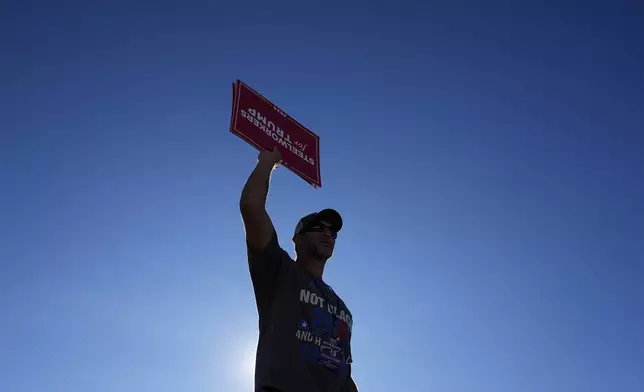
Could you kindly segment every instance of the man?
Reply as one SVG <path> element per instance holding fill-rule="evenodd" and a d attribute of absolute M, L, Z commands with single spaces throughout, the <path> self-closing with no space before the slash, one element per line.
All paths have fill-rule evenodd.
<path fill-rule="evenodd" d="M 323 280 L 323 273 L 327 260 L 332 256 L 337 236 L 342 227 L 342 218 L 336 210 L 328 209 L 308 215 L 299 221 L 292 238 L 297 256 L 295 261 L 280 247 L 275 229 L 265 208 L 271 174 L 281 161 L 280 151 L 276 148 L 272 151 L 260 151 L 257 164 L 244 186 L 240 201 L 240 208 L 245 228 L 249 267 L 259 315 L 259 339 L 256 357 L 255 392 L 357 392 L 357 388 L 351 377 L 351 332 L 353 323 L 352 316 L 345 304 Z"/>

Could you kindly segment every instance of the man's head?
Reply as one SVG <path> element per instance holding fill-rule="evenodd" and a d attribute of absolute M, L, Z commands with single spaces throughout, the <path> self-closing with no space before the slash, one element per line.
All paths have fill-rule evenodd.
<path fill-rule="evenodd" d="M 299 258 L 311 258 L 325 261 L 332 256 L 338 232 L 341 230 L 343 222 L 339 213 L 332 209 L 325 209 L 319 212 L 310 214 L 302 218 L 298 223 L 295 230 L 293 238 L 295 245 L 295 250 Z"/>

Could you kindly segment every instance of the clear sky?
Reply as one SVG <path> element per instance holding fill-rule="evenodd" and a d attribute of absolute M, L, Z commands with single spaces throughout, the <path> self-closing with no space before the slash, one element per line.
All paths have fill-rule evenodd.
<path fill-rule="evenodd" d="M 253 2 L 19 1 L 0 1 L 0 390 L 8 392 L 190 392 L 250 391 L 258 319 L 245 256 L 244 233 L 238 209 L 239 192 L 256 161 L 257 151 L 229 132 L 232 82 L 239 77 L 321 136 L 322 189 L 315 189 L 283 167 L 274 174 L 268 205 L 283 247 L 293 254 L 290 236 L 299 216 L 327 207 L 339 209 L 346 221 L 325 278 L 350 306 L 354 316 L 354 376 L 362 392 L 640 392 L 644 390 L 644 229 L 644 13 L 641 1 L 458 1 L 403 3 Z"/>

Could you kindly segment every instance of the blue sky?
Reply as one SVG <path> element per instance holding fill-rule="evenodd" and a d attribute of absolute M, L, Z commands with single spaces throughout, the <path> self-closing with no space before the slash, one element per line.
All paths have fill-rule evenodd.
<path fill-rule="evenodd" d="M 463 392 L 634 392 L 644 391 L 644 236 L 644 81 L 643 8 L 638 1 L 470 1 L 404 4 L 302 2 L 225 5 L 212 2 L 3 1 L 0 9 L 0 390 L 15 392 L 171 392 L 250 391 L 257 322 L 237 204 L 240 191 L 257 158 L 255 150 L 228 132 L 232 81 L 241 78 L 321 136 L 322 189 L 316 190 L 283 167 L 274 174 L 268 207 L 284 247 L 293 254 L 289 237 L 299 216 L 330 206 L 341 211 L 346 221 L 325 279 L 342 295 L 354 314 L 354 376 L 362 392 L 420 391 Z"/>

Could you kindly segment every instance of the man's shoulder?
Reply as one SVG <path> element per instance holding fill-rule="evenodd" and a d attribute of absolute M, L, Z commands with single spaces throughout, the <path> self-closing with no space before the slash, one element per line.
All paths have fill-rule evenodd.
<path fill-rule="evenodd" d="M 335 291 L 334 289 L 329 286 L 328 286 L 330 289 L 333 295 L 336 297 L 340 307 L 351 319 L 353 317 L 352 313 L 350 310 L 349 306 L 342 296 Z"/>
<path fill-rule="evenodd" d="M 292 259 L 286 250 L 282 248 L 279 242 L 276 232 L 274 231 L 272 236 L 270 240 L 263 249 L 259 250 L 255 250 L 251 248 L 247 241 L 246 246 L 247 254 L 249 259 L 254 261 L 257 260 L 266 259 L 270 260 L 275 259 L 281 259 L 288 260 L 292 261 Z"/>

